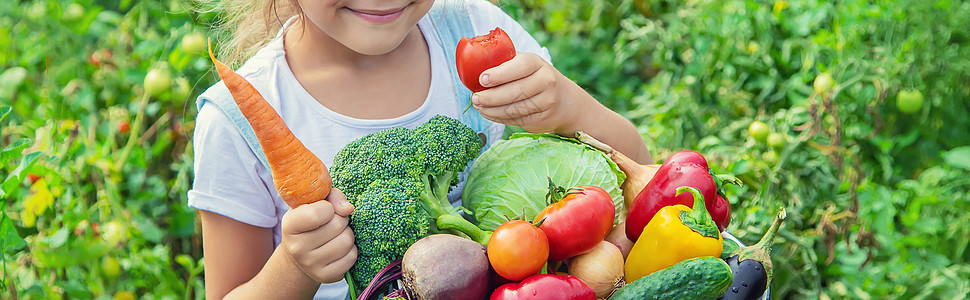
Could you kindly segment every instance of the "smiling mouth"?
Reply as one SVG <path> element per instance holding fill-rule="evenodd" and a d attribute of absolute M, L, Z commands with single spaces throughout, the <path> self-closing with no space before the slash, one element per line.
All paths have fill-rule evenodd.
<path fill-rule="evenodd" d="M 374 23 L 387 23 L 396 20 L 403 12 L 408 6 L 407 6 L 396 9 L 384 10 L 359 10 L 350 8 L 346 8 L 359 17 L 367 21 Z"/>

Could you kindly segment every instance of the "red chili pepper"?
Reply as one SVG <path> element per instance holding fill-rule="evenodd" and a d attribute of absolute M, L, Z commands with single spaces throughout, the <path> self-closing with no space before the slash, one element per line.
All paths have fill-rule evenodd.
<path fill-rule="evenodd" d="M 723 230 L 729 225 L 731 212 L 730 205 L 721 194 L 720 187 L 725 179 L 720 179 L 712 173 L 705 158 L 698 152 L 686 150 L 675 153 L 661 165 L 656 174 L 638 194 L 631 205 L 626 224 L 626 233 L 628 238 L 633 241 L 637 240 L 646 225 L 662 207 L 679 204 L 691 207 L 694 202 L 693 197 L 690 193 L 676 194 L 676 188 L 683 186 L 690 186 L 698 189 L 705 199 L 716 199 L 712 201 L 706 201 L 706 207 L 719 230 Z M 729 178 L 734 184 L 741 184 L 734 178 Z"/>
<path fill-rule="evenodd" d="M 490 300 L 504 300 L 527 299 L 543 300 L 547 299 L 552 300 L 596 300 L 595 292 L 585 283 L 577 277 L 570 275 L 537 274 L 529 277 L 520 282 L 507 283 L 496 289 L 491 295 Z"/>

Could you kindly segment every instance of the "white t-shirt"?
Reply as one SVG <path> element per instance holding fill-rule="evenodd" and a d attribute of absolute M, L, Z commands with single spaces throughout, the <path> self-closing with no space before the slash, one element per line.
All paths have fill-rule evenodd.
<path fill-rule="evenodd" d="M 432 72 L 431 86 L 424 103 L 416 110 L 396 118 L 376 120 L 352 118 L 335 112 L 317 102 L 297 81 L 287 63 L 283 47 L 282 30 L 279 35 L 247 61 L 237 72 L 247 79 L 280 114 L 296 137 L 328 166 L 332 165 L 334 155 L 348 143 L 367 134 L 393 127 L 414 128 L 438 114 L 458 118 L 458 103 L 449 68 L 454 68 L 454 63 L 447 60 L 433 25 L 427 15 L 417 23 L 429 47 Z M 209 103 L 198 112 L 193 140 L 195 152 L 194 168 L 195 176 L 193 187 L 188 193 L 188 205 L 194 208 L 214 212 L 251 225 L 274 229 L 274 248 L 281 241 L 280 224 L 283 215 L 289 208 L 281 199 L 274 188 L 270 171 L 263 166 L 232 122 L 216 106 Z M 472 0 L 467 3 L 472 26 L 478 36 L 496 27 L 502 27 L 512 39 L 517 51 L 536 53 L 547 61 L 551 61 L 547 50 L 539 45 L 530 34 L 499 8 L 487 1 Z M 345 299 L 347 291 L 346 282 L 321 285 L 314 299 Z M 505 126 L 494 124 L 487 135 L 490 142 L 499 139 Z M 213 97 L 208 92 L 199 97 Z"/>

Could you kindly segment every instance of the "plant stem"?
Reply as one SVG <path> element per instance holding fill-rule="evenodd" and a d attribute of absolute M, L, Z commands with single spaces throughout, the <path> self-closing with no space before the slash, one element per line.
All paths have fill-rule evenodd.
<path fill-rule="evenodd" d="M 436 226 L 440 229 L 448 230 L 454 233 L 462 233 L 468 236 L 472 240 L 486 246 L 492 233 L 491 231 L 485 231 L 479 228 L 464 218 L 450 214 L 445 214 L 438 217 L 436 221 Z"/>
<path fill-rule="evenodd" d="M 115 163 L 114 170 L 120 170 L 122 166 L 126 163 L 131 151 L 139 139 L 140 132 L 145 114 L 145 110 L 150 97 L 148 93 L 144 93 L 140 102 L 139 109 L 130 131 L 128 140 L 119 158 Z"/>

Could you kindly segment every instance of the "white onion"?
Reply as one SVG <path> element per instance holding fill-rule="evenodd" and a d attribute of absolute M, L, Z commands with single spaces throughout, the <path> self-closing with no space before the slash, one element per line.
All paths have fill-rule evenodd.
<path fill-rule="evenodd" d="M 568 261 L 568 274 L 578 277 L 593 289 L 598 299 L 604 299 L 608 297 L 617 289 L 624 285 L 624 262 L 622 254 L 618 248 L 612 243 L 606 241 L 602 241 L 588 252 L 572 258 Z"/>

